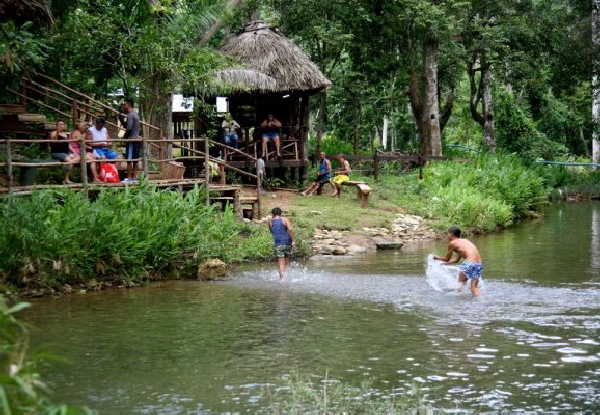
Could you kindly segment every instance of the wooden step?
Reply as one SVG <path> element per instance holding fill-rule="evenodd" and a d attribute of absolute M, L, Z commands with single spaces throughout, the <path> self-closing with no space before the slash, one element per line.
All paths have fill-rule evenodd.
<path fill-rule="evenodd" d="M 16 114 L 25 113 L 26 111 L 25 105 L 19 104 L 0 104 L 0 114 L 6 115 L 11 114 Z"/>
<path fill-rule="evenodd" d="M 44 124 L 48 121 L 44 115 L 38 114 L 21 113 L 17 116 L 19 121 L 25 123 L 40 124 Z"/>

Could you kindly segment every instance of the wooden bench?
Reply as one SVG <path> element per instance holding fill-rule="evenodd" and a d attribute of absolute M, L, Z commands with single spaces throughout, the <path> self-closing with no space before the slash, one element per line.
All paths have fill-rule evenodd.
<path fill-rule="evenodd" d="M 357 189 L 357 198 L 359 199 L 362 208 L 368 208 L 368 200 L 371 189 L 369 185 L 365 182 L 353 181 L 348 181 L 343 183 L 344 186 L 355 186 Z"/>

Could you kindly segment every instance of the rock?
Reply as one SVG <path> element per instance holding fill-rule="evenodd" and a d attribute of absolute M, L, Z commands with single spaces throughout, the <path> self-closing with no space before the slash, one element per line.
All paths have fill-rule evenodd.
<path fill-rule="evenodd" d="M 277 195 L 276 194 L 272 194 L 271 197 L 272 199 L 276 199 L 277 197 Z"/>
<path fill-rule="evenodd" d="M 334 251 L 334 249 L 332 246 L 326 245 L 324 246 L 318 246 L 317 249 L 316 248 L 318 254 L 325 255 L 332 255 Z"/>
<path fill-rule="evenodd" d="M 338 246 L 333 249 L 333 255 L 346 255 L 347 251 L 344 247 Z"/>
<path fill-rule="evenodd" d="M 319 242 L 324 245 L 329 245 L 335 243 L 335 239 L 328 238 L 330 239 L 324 239 Z"/>
<path fill-rule="evenodd" d="M 88 290 L 94 290 L 99 289 L 99 283 L 94 279 L 90 279 L 92 280 L 87 281 L 85 285 Z"/>
<path fill-rule="evenodd" d="M 246 223 L 251 223 L 251 219 L 247 218 L 243 218 L 243 222 Z"/>
<path fill-rule="evenodd" d="M 366 247 L 355 244 L 354 244 L 347 246 L 347 253 L 352 255 L 354 254 L 358 254 L 363 253 L 367 251 L 367 249 Z"/>
<path fill-rule="evenodd" d="M 227 275 L 228 271 L 228 266 L 222 261 L 218 259 L 211 259 L 206 261 L 198 267 L 197 275 L 198 279 L 205 280 L 213 280 L 219 278 L 223 278 Z"/>
<path fill-rule="evenodd" d="M 405 243 L 399 240 L 378 240 L 376 241 L 375 241 L 377 249 L 380 250 L 396 250 L 401 249 L 404 244 Z"/>

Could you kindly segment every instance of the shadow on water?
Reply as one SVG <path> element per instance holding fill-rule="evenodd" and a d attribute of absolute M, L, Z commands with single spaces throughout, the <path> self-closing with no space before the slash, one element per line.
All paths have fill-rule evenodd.
<path fill-rule="evenodd" d="M 265 404 L 264 388 L 281 386 L 283 376 L 294 372 L 344 381 L 354 386 L 369 378 L 382 394 L 403 394 L 417 384 L 434 406 L 445 408 L 466 408 L 478 411 L 540 411 L 597 413 L 600 401 L 600 231 L 600 205 L 561 205 L 550 210 L 545 220 L 529 223 L 499 234 L 476 238 L 486 262 L 483 296 L 473 299 L 470 295 L 432 291 L 424 277 L 424 259 L 432 251 L 443 252 L 446 244 L 439 242 L 409 248 L 400 253 L 380 254 L 342 260 L 323 258 L 292 267 L 286 280 L 278 282 L 274 264 L 242 268 L 231 280 L 222 283 L 170 282 L 137 289 L 37 301 L 27 313 L 28 320 L 37 326 L 34 343 L 48 345 L 71 363 L 51 363 L 44 371 L 60 402 L 89 405 L 102 413 L 185 414 L 231 412 L 251 413 Z"/>

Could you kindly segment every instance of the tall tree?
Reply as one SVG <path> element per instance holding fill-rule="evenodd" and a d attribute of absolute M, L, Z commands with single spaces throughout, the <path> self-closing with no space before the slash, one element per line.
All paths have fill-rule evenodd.
<path fill-rule="evenodd" d="M 592 38 L 593 50 L 596 51 L 593 63 L 592 96 L 592 123 L 593 130 L 592 134 L 593 158 L 594 163 L 600 162 L 600 135 L 599 131 L 600 123 L 600 81 L 598 73 L 600 68 L 600 60 L 598 57 L 598 51 L 600 51 L 600 0 L 593 0 L 592 21 Z"/>

